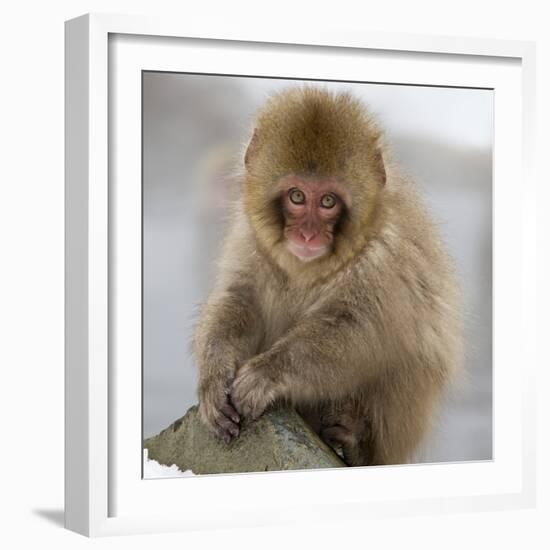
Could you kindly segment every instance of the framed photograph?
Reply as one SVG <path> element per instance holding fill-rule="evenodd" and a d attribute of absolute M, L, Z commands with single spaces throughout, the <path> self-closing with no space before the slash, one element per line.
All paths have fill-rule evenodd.
<path fill-rule="evenodd" d="M 90 536 L 285 523 L 336 519 L 528 507 L 534 504 L 535 471 L 534 404 L 534 294 L 529 280 L 534 269 L 533 183 L 530 178 L 534 112 L 534 47 L 531 43 L 365 33 L 313 32 L 297 37 L 292 32 L 244 29 L 220 34 L 167 20 L 126 16 L 88 15 L 66 22 L 66 528 Z"/>

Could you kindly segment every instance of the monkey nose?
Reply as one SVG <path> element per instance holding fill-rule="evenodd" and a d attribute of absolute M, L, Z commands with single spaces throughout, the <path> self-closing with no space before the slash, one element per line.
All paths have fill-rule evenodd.
<path fill-rule="evenodd" d="M 300 233 L 304 239 L 306 243 L 308 242 L 316 236 L 316 232 L 312 230 L 303 228 L 300 228 Z"/>

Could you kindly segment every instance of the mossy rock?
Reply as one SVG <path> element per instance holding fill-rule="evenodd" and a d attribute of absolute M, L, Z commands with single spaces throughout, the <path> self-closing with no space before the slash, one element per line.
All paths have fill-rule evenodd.
<path fill-rule="evenodd" d="M 228 444 L 217 439 L 204 425 L 199 419 L 197 406 L 192 406 L 186 414 L 157 435 L 144 441 L 144 447 L 148 449 L 149 458 L 168 466 L 175 464 L 181 471 L 190 470 L 196 474 L 230 473 L 293 470 L 346 467 L 340 458 L 329 448 L 294 410 L 289 408 L 281 408 L 268 411 L 255 421 L 243 421 L 240 436 Z"/>

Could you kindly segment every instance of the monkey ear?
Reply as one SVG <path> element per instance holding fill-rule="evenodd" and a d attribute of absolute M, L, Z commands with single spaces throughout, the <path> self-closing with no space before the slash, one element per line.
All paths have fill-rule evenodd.
<path fill-rule="evenodd" d="M 257 130 L 255 129 L 246 151 L 244 158 L 245 167 L 248 168 L 253 158 L 256 154 L 259 148 L 259 139 Z"/>
<path fill-rule="evenodd" d="M 384 162 L 381 151 L 378 147 L 375 151 L 374 156 L 373 162 L 372 164 L 376 173 L 379 177 L 380 185 L 383 186 L 386 184 L 386 171 Z"/>

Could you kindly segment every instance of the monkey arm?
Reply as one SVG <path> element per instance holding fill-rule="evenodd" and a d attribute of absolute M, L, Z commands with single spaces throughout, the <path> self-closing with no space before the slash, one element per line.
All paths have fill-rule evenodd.
<path fill-rule="evenodd" d="M 254 287 L 248 283 L 231 284 L 227 289 L 215 293 L 204 307 L 195 331 L 193 342 L 193 349 L 201 371 L 201 375 L 220 375 L 217 364 L 221 354 L 240 363 L 253 355 L 263 334 L 262 323 L 256 298 Z"/>
<path fill-rule="evenodd" d="M 314 402 L 319 400 L 344 398 L 356 391 L 358 385 L 374 374 L 374 367 L 369 360 L 372 355 L 372 331 L 359 311 L 343 304 L 332 308 L 310 314 L 293 327 L 267 351 L 249 360 L 238 372 L 231 391 L 232 399 L 237 409 L 245 415 L 256 417 L 271 403 L 277 399 L 286 399 L 295 403 Z"/>
<path fill-rule="evenodd" d="M 222 439 L 229 441 L 238 434 L 239 417 L 228 399 L 230 386 L 235 376 L 236 369 L 255 353 L 263 334 L 263 326 L 259 314 L 254 286 L 245 281 L 229 284 L 226 288 L 215 291 L 204 308 L 196 328 L 193 341 L 193 350 L 199 369 L 199 409 L 203 420 L 215 430 Z"/>

